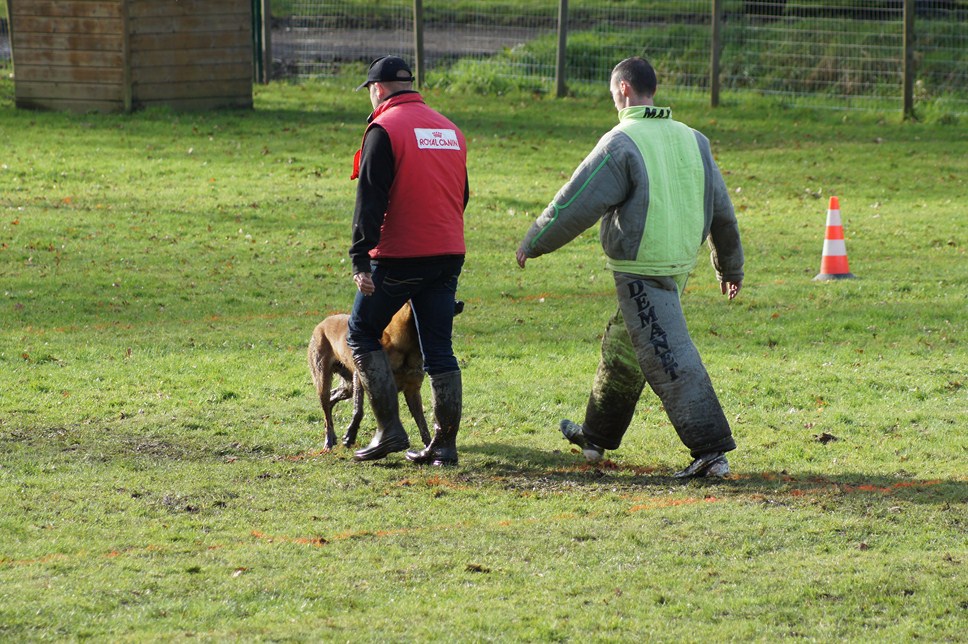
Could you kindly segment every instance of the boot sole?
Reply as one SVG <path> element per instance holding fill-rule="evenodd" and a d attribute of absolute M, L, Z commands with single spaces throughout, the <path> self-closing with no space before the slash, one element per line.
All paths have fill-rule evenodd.
<path fill-rule="evenodd" d="M 440 467 L 445 466 L 454 466 L 458 465 L 458 460 L 457 456 L 451 457 L 435 457 L 429 454 L 424 454 L 421 452 L 408 452 L 405 457 L 413 463 L 419 465 L 428 465 Z"/>
<path fill-rule="evenodd" d="M 691 466 L 674 474 L 673 477 L 681 479 L 698 478 L 726 478 L 730 471 L 727 459 L 723 455 L 704 463 L 690 472 Z"/>
<path fill-rule="evenodd" d="M 381 444 L 371 449 L 369 448 L 357 451 L 353 454 L 356 461 L 363 461 L 378 460 L 383 458 L 391 453 L 399 452 L 408 449 L 410 446 L 409 440 L 401 440 L 403 441 L 390 442 Z"/>

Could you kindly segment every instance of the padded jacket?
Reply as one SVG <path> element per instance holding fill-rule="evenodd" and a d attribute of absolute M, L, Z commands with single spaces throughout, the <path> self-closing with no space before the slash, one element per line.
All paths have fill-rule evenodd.
<path fill-rule="evenodd" d="M 620 124 L 604 135 L 528 231 L 523 244 L 528 258 L 555 251 L 600 220 L 600 241 L 607 257 L 607 267 L 614 271 L 647 276 L 671 276 L 688 274 L 697 264 L 697 251 L 705 239 L 709 243 L 712 262 L 720 281 L 742 281 L 744 258 L 736 217 L 722 175 L 713 158 L 707 137 L 672 118 L 670 107 L 636 106 L 619 111 Z"/>

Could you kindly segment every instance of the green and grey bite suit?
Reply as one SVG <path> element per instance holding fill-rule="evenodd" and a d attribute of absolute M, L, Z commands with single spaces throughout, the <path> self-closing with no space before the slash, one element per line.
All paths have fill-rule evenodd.
<path fill-rule="evenodd" d="M 736 449 L 730 428 L 701 359 L 688 333 L 679 299 L 703 241 L 708 239 L 713 265 L 720 281 L 742 282 L 744 258 L 737 223 L 723 178 L 711 154 L 707 137 L 672 118 L 670 108 L 637 105 L 619 111 L 619 124 L 602 138 L 524 237 L 526 256 L 534 258 L 558 249 L 601 220 L 600 239 L 615 281 L 619 309 L 605 330 L 601 358 L 583 423 L 585 438 L 603 449 L 617 449 L 628 427 L 646 381 L 660 399 L 679 436 L 694 456 Z"/>

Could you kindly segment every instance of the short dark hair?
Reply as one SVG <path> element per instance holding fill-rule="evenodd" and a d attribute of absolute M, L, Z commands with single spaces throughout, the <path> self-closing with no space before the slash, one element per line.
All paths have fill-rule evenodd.
<path fill-rule="evenodd" d="M 650 98 L 654 96 L 657 88 L 657 77 L 654 69 L 647 59 L 639 57 L 630 57 L 621 61 L 613 68 L 612 77 L 630 84 L 636 93 Z"/>

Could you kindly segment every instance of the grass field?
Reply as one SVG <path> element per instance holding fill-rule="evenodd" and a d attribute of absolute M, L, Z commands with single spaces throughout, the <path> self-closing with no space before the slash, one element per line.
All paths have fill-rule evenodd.
<path fill-rule="evenodd" d="M 466 380 L 460 467 L 439 471 L 411 466 L 399 455 L 360 465 L 345 448 L 322 454 L 323 427 L 304 361 L 312 326 L 329 313 L 349 310 L 354 292 L 345 256 L 355 187 L 347 178 L 369 105 L 353 77 L 316 84 L 257 87 L 255 111 L 178 114 L 163 110 L 108 116 L 15 111 L 9 80 L 0 80 L 0 554 L 0 640 L 581 641 L 964 641 L 968 612 L 968 396 L 966 390 L 968 133 L 957 125 L 901 122 L 898 114 L 790 110 L 772 101 L 728 98 L 718 111 L 670 99 L 678 117 L 707 133 L 734 198 L 747 253 L 747 281 L 737 301 L 726 303 L 704 258 L 683 297 L 686 315 L 739 442 L 729 481 L 680 483 L 669 476 L 690 460 L 653 396 L 644 395 L 625 443 L 601 468 L 586 466 L 556 431 L 561 417 L 581 418 L 613 296 L 594 228 L 558 252 L 517 269 L 513 253 L 526 228 L 616 117 L 607 95 L 563 100 L 428 93 L 428 101 L 460 123 L 469 141 L 472 200 L 465 219 L 469 252 L 459 294 L 468 307 L 458 319 L 455 342 Z M 854 280 L 816 283 L 830 195 L 839 196 Z M 368 441 L 373 425 L 369 412 L 359 438 Z"/>

